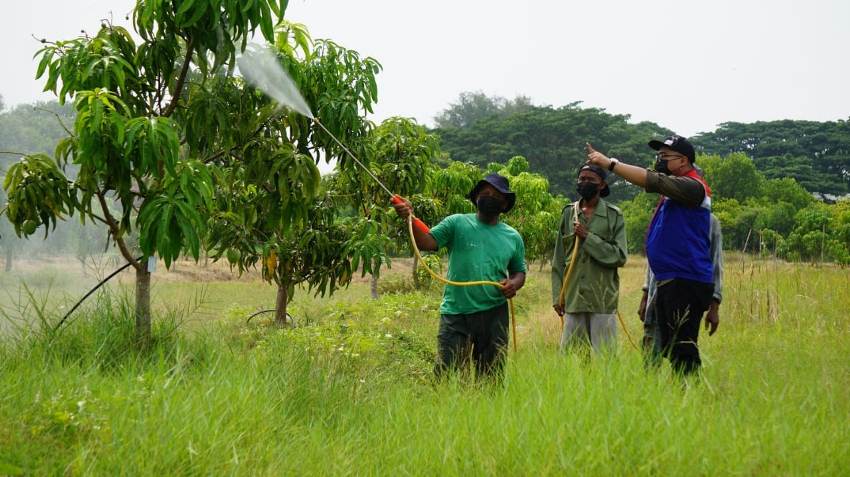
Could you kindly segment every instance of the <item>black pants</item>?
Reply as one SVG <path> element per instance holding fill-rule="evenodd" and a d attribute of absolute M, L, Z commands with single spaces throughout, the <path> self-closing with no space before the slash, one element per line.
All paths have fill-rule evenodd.
<path fill-rule="evenodd" d="M 697 343 L 701 320 L 703 315 L 709 307 L 714 288 L 713 284 L 709 284 L 688 280 L 677 279 L 658 287 L 656 302 L 656 316 L 658 323 L 660 338 L 660 348 L 664 356 L 669 358 L 675 371 L 687 374 L 697 371 L 701 365 L 700 355 Z"/>
<path fill-rule="evenodd" d="M 503 371 L 508 341 L 509 312 L 507 302 L 492 309 L 470 314 L 448 315 L 441 315 L 438 337 L 438 353 L 435 374 L 439 377 L 450 371 L 466 368 L 470 360 L 474 363 L 476 374 L 480 376 L 492 376 L 500 379 Z"/>

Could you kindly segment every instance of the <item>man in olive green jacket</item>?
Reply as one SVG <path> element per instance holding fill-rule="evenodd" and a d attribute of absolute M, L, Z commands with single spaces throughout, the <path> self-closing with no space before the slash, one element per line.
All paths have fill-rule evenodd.
<path fill-rule="evenodd" d="M 561 342 L 562 349 L 579 342 L 589 343 L 596 351 L 615 344 L 617 325 L 616 315 L 619 295 L 619 283 L 618 268 L 625 264 L 627 256 L 627 246 L 623 214 L 618 208 L 602 199 L 609 194 L 605 170 L 595 165 L 585 165 L 580 169 L 577 186 L 581 200 L 565 207 L 559 229 L 553 261 L 552 278 L 553 307 L 558 315 L 564 317 L 564 326 Z M 562 293 L 564 275 L 569 266 L 576 237 L 580 239 L 579 249 L 566 288 Z"/>

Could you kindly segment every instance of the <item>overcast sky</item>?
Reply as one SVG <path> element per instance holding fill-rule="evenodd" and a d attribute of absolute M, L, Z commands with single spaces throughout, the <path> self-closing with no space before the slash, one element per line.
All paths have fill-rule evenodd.
<path fill-rule="evenodd" d="M 725 0 L 563 1 L 439 0 L 417 1 L 387 0 L 291 0 L 286 18 L 306 24 L 314 37 L 331 39 L 379 60 L 385 68 L 379 76 L 379 100 L 375 120 L 394 115 L 411 116 L 426 124 L 462 91 L 473 90 L 509 97 L 524 93 L 539 104 L 562 105 L 576 100 L 617 113 L 631 113 L 633 121 L 651 120 L 685 135 L 713 129 L 720 122 L 783 119 L 833 120 L 850 118 L 850 0 Z M 0 92 L 8 106 L 51 97 L 40 92 L 42 83 L 33 79 L 36 64 L 31 57 L 40 45 L 29 35 L 58 39 L 73 37 L 83 29 L 95 32 L 100 20 L 111 13 L 120 25 L 135 2 L 131 0 L 32 0 L 28 2 L 3 2 L 0 32 L 2 68 Z"/>

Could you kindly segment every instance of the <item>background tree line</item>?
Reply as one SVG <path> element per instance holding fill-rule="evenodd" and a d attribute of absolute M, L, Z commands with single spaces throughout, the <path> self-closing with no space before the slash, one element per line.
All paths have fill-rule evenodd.
<path fill-rule="evenodd" d="M 672 134 L 671 130 L 651 122 L 629 123 L 630 116 L 611 114 L 599 108 L 585 108 L 578 102 L 559 107 L 534 105 L 528 98 L 521 96 L 512 100 L 467 91 L 435 118 L 435 132 L 441 139 L 442 148 L 452 159 L 482 165 L 521 154 L 528 159 L 531 171 L 541 173 L 549 179 L 555 192 L 574 196 L 572 182 L 578 167 L 585 161 L 584 144 L 589 141 L 599 149 L 635 164 L 652 164 L 654 152 L 645 146 L 649 138 Z M 698 151 L 704 154 L 725 156 L 735 152 L 741 152 L 752 158 L 757 169 L 768 179 L 792 177 L 809 192 L 839 196 L 850 194 L 850 121 L 844 120 L 823 122 L 791 120 L 748 123 L 722 123 L 716 131 L 701 133 L 691 138 Z M 613 185 L 611 200 L 616 201 L 631 198 L 639 191 L 635 188 L 619 183 Z"/>
<path fill-rule="evenodd" d="M 789 120 L 749 123 L 722 123 L 716 131 L 700 134 L 691 138 L 698 150 L 698 162 L 714 191 L 714 211 L 723 226 L 725 248 L 768 254 L 791 260 L 832 261 L 845 264 L 850 262 L 850 120 L 821 122 Z M 526 156 L 530 170 L 539 173 L 550 181 L 553 192 L 575 200 L 575 172 L 585 162 L 584 143 L 591 142 L 600 149 L 633 163 L 651 165 L 654 152 L 646 146 L 647 139 L 671 134 L 670 130 L 650 122 L 630 123 L 628 115 L 614 115 L 597 108 L 582 108 L 579 102 L 560 107 L 533 105 L 525 96 L 509 100 L 480 93 L 465 93 L 435 118 L 436 128 L 432 131 L 440 137 L 443 151 L 453 159 L 483 165 L 515 155 Z M 609 200 L 619 204 L 625 212 L 631 252 L 642 252 L 644 235 L 658 198 L 615 179 Z"/>
<path fill-rule="evenodd" d="M 358 146 L 369 158 L 374 171 L 401 193 L 412 196 L 421 216 L 433 224 L 449 214 L 474 210 L 464 195 L 485 172 L 499 172 L 509 177 L 521 198 L 516 210 L 505 218 L 526 236 L 529 259 L 544 264 L 551 254 L 552 234 L 564 203 L 575 199 L 574 180 L 577 168 L 584 162 L 583 142 L 590 141 L 614 155 L 650 164 L 653 152 L 645 146 L 647 138 L 671 133 L 654 123 L 631 124 L 627 115 L 614 115 L 575 103 L 559 108 L 536 106 L 525 96 L 511 100 L 466 92 L 436 119 L 438 128 L 430 131 L 406 118 L 390 118 L 381 125 L 370 126 Z M 815 200 L 812 192 L 838 195 L 847 190 L 847 144 L 850 139 L 847 122 L 780 121 L 754 124 L 725 123 L 716 131 L 693 138 L 701 153 L 698 161 L 715 191 L 715 212 L 724 227 L 726 248 L 769 254 L 793 260 L 822 260 L 850 263 L 850 220 L 844 200 L 833 206 Z M 317 207 L 332 200 L 341 211 L 331 222 L 350 221 L 342 230 L 359 235 L 357 258 L 333 273 L 344 285 L 355 268 L 372 275 L 375 292 L 381 267 L 390 264 L 392 256 L 409 254 L 406 235 L 386 210 L 362 205 L 383 201 L 382 192 L 370 186 L 352 170 L 344 168 L 322 182 Z M 50 154 L 75 118 L 73 108 L 54 101 L 20 106 L 0 113 L 0 150 L 11 152 L 36 152 Z M 82 260 L 107 248 L 107 231 L 96 225 L 72 222 L 49 236 L 46 242 L 30 243 L 17 239 L 5 218 L 0 225 L 0 244 L 9 267 L 16 250 L 21 253 L 73 254 Z M 631 252 L 642 252 L 642 238 L 654 207 L 655 198 L 621 182 L 613 184 L 611 200 L 620 204 L 626 213 Z M 213 254 L 244 268 L 270 265 L 270 247 L 256 249 L 249 241 L 246 245 L 229 244 Z M 0 154 L 0 172 L 5 170 L 19 157 Z M 310 229 L 329 231 L 330 223 Z M 69 164 L 68 178 L 74 178 L 73 164 Z"/>

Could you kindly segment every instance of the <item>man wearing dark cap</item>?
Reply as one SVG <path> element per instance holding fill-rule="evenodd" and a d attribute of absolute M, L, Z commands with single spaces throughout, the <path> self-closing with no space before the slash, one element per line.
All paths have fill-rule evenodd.
<path fill-rule="evenodd" d="M 643 348 L 649 363 L 654 364 L 659 361 L 663 351 L 659 348 L 660 335 L 655 316 L 655 299 L 657 292 L 657 283 L 651 269 L 647 266 L 642 298 L 638 310 L 638 314 L 644 326 Z M 712 259 L 714 278 L 714 291 L 709 309 L 705 316 L 705 327 L 710 337 L 716 332 L 719 325 L 719 310 L 723 294 L 722 286 L 723 277 L 722 231 L 721 224 L 712 212 L 710 230 L 710 250 Z M 698 166 L 693 165 L 699 175 L 704 179 L 704 174 Z"/>
<path fill-rule="evenodd" d="M 619 288 L 618 268 L 625 264 L 627 257 L 627 246 L 623 214 L 618 208 L 602 199 L 609 194 L 606 170 L 594 165 L 584 165 L 579 171 L 577 189 L 580 199 L 564 208 L 553 260 L 552 279 L 553 307 L 558 315 L 564 318 L 561 344 L 562 350 L 580 343 L 588 344 L 596 351 L 612 347 L 616 342 L 616 311 L 618 306 Z M 576 240 L 581 240 L 569 278 L 565 276 Z"/>
<path fill-rule="evenodd" d="M 448 285 L 444 289 L 438 338 L 438 357 L 435 371 L 438 376 L 450 370 L 462 367 L 471 356 L 478 376 L 501 375 L 508 342 L 509 316 L 507 302 L 524 285 L 526 272 L 525 249 L 522 238 L 516 230 L 500 221 L 500 215 L 511 210 L 516 202 L 516 195 L 510 190 L 507 178 L 496 174 L 490 174 L 476 184 L 467 197 L 476 205 L 477 214 L 457 214 L 447 217 L 427 233 L 414 228 L 414 237 L 420 250 L 435 251 L 443 247 L 448 248 L 449 258 L 447 279 L 461 282 L 485 280 L 502 283 L 502 287 L 484 286 L 461 287 Z M 394 206 L 398 215 L 405 219 L 414 212 L 408 200 Z"/>
<path fill-rule="evenodd" d="M 714 272 L 710 250 L 711 204 L 711 189 L 694 168 L 695 150 L 686 138 L 674 135 L 661 141 L 651 140 L 648 145 L 657 151 L 655 171 L 627 164 L 596 151 L 588 143 L 588 162 L 615 173 L 631 183 L 661 195 L 648 229 L 646 239 L 646 252 L 650 268 L 657 282 L 655 308 L 660 337 L 660 346 L 664 355 L 669 358 L 675 371 L 685 374 L 697 372 L 701 364 L 697 341 L 702 315 L 708 310 L 714 291 Z"/>

